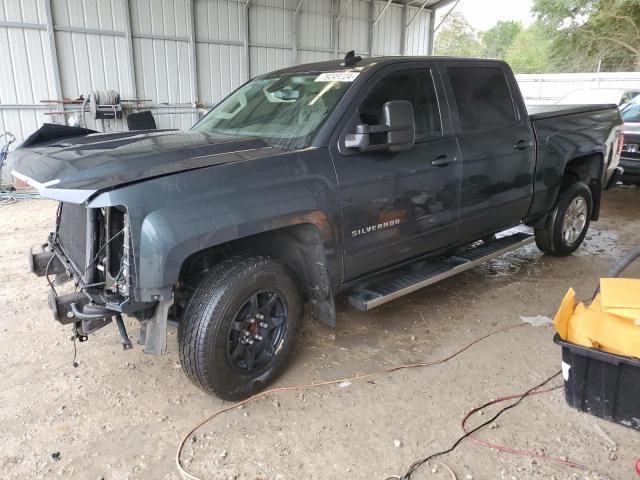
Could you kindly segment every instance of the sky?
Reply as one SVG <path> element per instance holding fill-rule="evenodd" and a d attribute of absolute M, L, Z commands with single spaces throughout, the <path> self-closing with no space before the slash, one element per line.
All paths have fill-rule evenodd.
<path fill-rule="evenodd" d="M 534 19 L 530 11 L 532 0 L 461 0 L 455 10 L 463 13 L 469 23 L 477 30 L 482 31 L 494 26 L 497 21 L 502 20 L 515 20 L 520 21 L 526 26 L 532 23 Z M 448 6 L 441 9 L 441 12 L 446 12 L 451 8 Z"/>

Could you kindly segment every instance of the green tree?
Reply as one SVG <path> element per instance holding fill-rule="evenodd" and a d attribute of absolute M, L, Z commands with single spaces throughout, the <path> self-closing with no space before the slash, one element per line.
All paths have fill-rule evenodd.
<path fill-rule="evenodd" d="M 473 57 L 481 56 L 481 44 L 476 31 L 467 21 L 463 15 L 459 12 L 452 12 L 445 20 L 438 30 L 435 42 L 434 54 L 439 55 L 450 56 Z"/>
<path fill-rule="evenodd" d="M 539 73 L 552 71 L 551 50 L 552 41 L 548 35 L 547 29 L 541 23 L 535 23 L 526 29 L 521 30 L 509 46 L 505 54 L 505 59 L 516 73 Z"/>
<path fill-rule="evenodd" d="M 482 56 L 490 58 L 505 59 L 506 53 L 518 35 L 522 32 L 523 28 L 522 23 L 515 21 L 498 21 L 496 25 L 486 31 L 481 33 L 482 49 Z"/>
<path fill-rule="evenodd" d="M 549 36 L 553 39 L 552 50 L 554 67 L 559 70 L 570 71 L 593 69 L 600 63 L 607 70 L 640 70 L 640 1 L 636 0 L 534 0 L 533 10 L 539 20 L 547 29 Z"/>

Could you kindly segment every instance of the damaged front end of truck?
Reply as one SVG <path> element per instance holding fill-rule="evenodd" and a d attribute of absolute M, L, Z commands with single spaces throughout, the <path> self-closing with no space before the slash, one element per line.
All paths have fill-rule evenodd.
<path fill-rule="evenodd" d="M 156 239 L 165 224 L 157 225 L 152 218 L 154 210 L 170 202 L 158 186 L 145 190 L 146 181 L 157 182 L 174 174 L 231 162 L 266 150 L 264 142 L 190 132 L 164 131 L 100 134 L 85 129 L 46 124 L 12 153 L 13 175 L 37 189 L 42 196 L 59 201 L 54 230 L 43 245 L 29 252 L 29 265 L 34 274 L 47 278 L 50 288 L 49 303 L 56 321 L 73 326 L 74 338 L 84 342 L 91 333 L 111 323 L 116 323 L 123 348 L 128 349 L 132 346 L 123 321 L 124 313 L 140 321 L 140 344 L 144 345 L 144 353 L 159 354 L 166 351 L 166 332 L 168 319 L 173 315 L 173 280 L 163 284 L 148 285 L 156 281 L 162 283 L 162 275 L 147 274 L 147 284 L 141 285 L 140 259 L 141 237 L 145 228 L 148 235 Z M 165 256 L 148 246 L 143 265 L 161 268 L 165 263 Z M 175 192 L 180 184 L 179 180 L 165 187 Z M 167 232 L 162 238 L 173 238 Z"/>
<path fill-rule="evenodd" d="M 81 342 L 88 340 L 88 335 L 115 321 L 123 348 L 128 349 L 132 347 L 122 316 L 127 313 L 141 321 L 140 343 L 144 344 L 146 353 L 161 353 L 167 347 L 163 335 L 147 335 L 148 324 L 153 325 L 156 302 L 139 302 L 132 295 L 135 280 L 129 219 L 126 207 L 120 206 L 101 208 L 88 208 L 83 205 L 61 201 L 57 209 L 55 229 L 38 251 L 29 251 L 29 262 L 31 270 L 36 275 L 47 278 L 50 287 L 48 302 L 56 321 L 73 326 L 73 336 Z M 73 281 L 73 292 L 58 295 L 57 287 Z"/>
<path fill-rule="evenodd" d="M 46 124 L 25 141 L 13 156 L 14 176 L 35 188 L 45 197 L 58 200 L 54 231 L 49 234 L 47 241 L 38 248 L 29 250 L 28 259 L 31 272 L 47 279 L 49 286 L 48 302 L 55 320 L 64 325 L 72 325 L 74 339 L 85 342 L 90 334 L 115 322 L 123 349 L 131 349 L 132 345 L 121 314 L 132 315 L 142 322 L 140 340 L 148 353 L 161 353 L 166 347 L 166 340 L 146 334 L 148 322 L 153 321 L 156 303 L 135 301 L 132 294 L 135 279 L 129 219 L 127 208 L 121 205 L 97 208 L 89 208 L 89 198 L 98 190 L 79 188 L 60 188 L 60 178 L 38 181 L 33 169 L 40 169 L 42 175 L 61 174 L 68 166 L 48 157 L 54 150 L 63 151 L 71 146 L 73 140 L 98 133 L 87 129 Z M 72 290 L 67 293 L 58 293 L 63 287 L 65 291 Z M 65 288 L 71 282 L 73 289 Z"/>

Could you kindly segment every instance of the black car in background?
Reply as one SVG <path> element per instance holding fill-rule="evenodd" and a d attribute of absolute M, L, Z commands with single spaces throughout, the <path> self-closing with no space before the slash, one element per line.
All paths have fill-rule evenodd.
<path fill-rule="evenodd" d="M 636 98 L 624 107 L 621 112 L 624 123 L 624 142 L 620 162 L 620 166 L 624 169 L 624 173 L 621 178 L 622 183 L 640 185 L 640 98 Z"/>

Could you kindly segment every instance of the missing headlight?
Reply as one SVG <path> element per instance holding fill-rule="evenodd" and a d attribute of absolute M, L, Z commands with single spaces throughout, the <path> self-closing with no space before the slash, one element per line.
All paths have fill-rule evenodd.
<path fill-rule="evenodd" d="M 105 281 L 105 288 L 115 293 L 120 293 L 127 294 L 128 290 L 129 270 L 129 251 L 128 244 L 129 240 L 127 214 L 124 207 L 111 207 L 105 210 L 105 222 L 104 235 L 105 241 L 109 243 L 106 247 L 106 255 L 104 259 Z"/>

